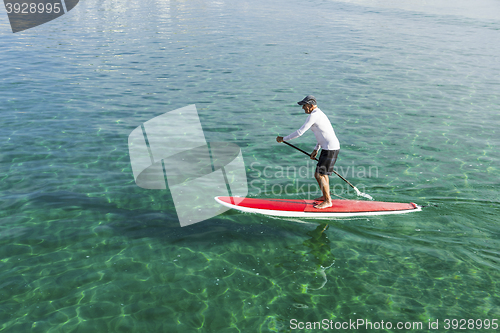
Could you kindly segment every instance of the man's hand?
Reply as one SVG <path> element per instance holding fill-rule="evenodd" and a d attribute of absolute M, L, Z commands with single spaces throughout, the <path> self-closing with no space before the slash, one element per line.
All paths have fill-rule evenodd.
<path fill-rule="evenodd" d="M 311 153 L 310 158 L 314 160 L 316 158 L 317 154 L 317 152 L 319 151 L 315 150 Z"/>
<path fill-rule="evenodd" d="M 283 141 L 283 137 L 279 136 L 277 136 L 276 140 L 278 143 L 282 143 Z"/>

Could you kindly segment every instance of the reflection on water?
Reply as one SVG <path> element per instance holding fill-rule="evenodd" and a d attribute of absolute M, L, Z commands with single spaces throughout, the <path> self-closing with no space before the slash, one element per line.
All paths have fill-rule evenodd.
<path fill-rule="evenodd" d="M 325 231 L 330 227 L 327 223 L 321 224 L 313 230 L 306 233 L 311 238 L 304 241 L 303 245 L 308 247 L 310 250 L 309 254 L 313 256 L 314 260 L 317 264 L 319 269 L 326 269 L 333 265 L 335 259 L 331 253 L 330 242 Z"/>
<path fill-rule="evenodd" d="M 482 0 L 473 2 L 465 0 L 458 0 L 451 2 L 447 0 L 419 1 L 409 0 L 335 0 L 364 6 L 387 9 L 399 9 L 409 11 L 422 12 L 427 14 L 442 15 L 458 15 L 477 19 L 498 20 L 498 16 L 497 14 L 500 10 L 500 5 L 498 1 L 492 0 Z"/>

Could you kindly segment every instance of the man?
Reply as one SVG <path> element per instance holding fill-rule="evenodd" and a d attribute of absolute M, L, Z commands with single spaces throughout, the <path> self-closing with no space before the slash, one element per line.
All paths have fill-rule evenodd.
<path fill-rule="evenodd" d="M 314 132 L 317 142 L 317 144 L 310 156 L 311 159 L 315 159 L 319 146 L 322 149 L 315 173 L 315 177 L 322 192 L 323 196 L 315 199 L 323 202 L 313 207 L 319 209 L 324 209 L 332 206 L 329 184 L 329 177 L 333 172 L 333 168 L 337 158 L 340 149 L 340 145 L 333 128 L 327 116 L 317 107 L 317 103 L 314 96 L 308 94 L 303 100 L 298 103 L 309 116 L 303 126 L 293 133 L 285 137 L 278 136 L 276 139 L 277 142 L 287 141 L 298 137 L 302 135 L 310 128 Z"/>

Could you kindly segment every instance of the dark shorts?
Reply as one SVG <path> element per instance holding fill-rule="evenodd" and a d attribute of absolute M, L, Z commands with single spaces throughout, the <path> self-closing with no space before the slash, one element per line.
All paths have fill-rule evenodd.
<path fill-rule="evenodd" d="M 316 172 L 317 173 L 324 175 L 331 175 L 333 172 L 335 162 L 336 162 L 339 151 L 340 150 L 321 150 L 321 155 L 320 153 L 319 161 L 317 165 Z"/>

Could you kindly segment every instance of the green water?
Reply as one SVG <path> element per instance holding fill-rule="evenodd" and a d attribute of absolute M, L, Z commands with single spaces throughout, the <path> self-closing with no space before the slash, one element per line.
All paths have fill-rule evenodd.
<path fill-rule="evenodd" d="M 312 1 L 306 4 L 298 2 L 104 1 L 85 1 L 60 19 L 21 33 L 11 34 L 6 15 L 0 17 L 0 142 L 0 332 L 315 332 L 319 329 L 292 330 L 291 322 L 335 321 L 420 322 L 423 326 L 411 332 L 462 332 L 491 331 L 477 328 L 445 328 L 445 319 L 500 320 L 500 252 L 499 147 L 500 21 L 483 13 L 499 9 L 487 0 L 475 11 L 461 3 L 445 14 L 441 7 L 378 6 L 372 2 Z M 153 117 L 196 103 L 207 141 L 230 141 L 240 146 L 246 165 L 250 197 L 312 198 L 319 194 L 310 170 L 315 166 L 304 155 L 274 141 L 277 135 L 287 135 L 301 126 L 306 117 L 296 102 L 308 94 L 315 95 L 322 110 L 330 117 L 342 146 L 336 169 L 363 191 L 382 201 L 412 202 L 429 207 L 411 214 L 323 221 L 273 218 L 232 211 L 181 229 L 169 191 L 145 190 L 135 185 L 126 141 L 131 131 Z M 339 179 L 331 177 L 332 191 L 340 198 L 355 199 L 355 193 Z M 315 147 L 314 135 L 309 133 L 291 142 L 308 151 Z M 361 327 L 348 331 L 371 332 L 406 331 Z M 428 323 L 438 321 L 439 329 L 428 329 Z"/>

